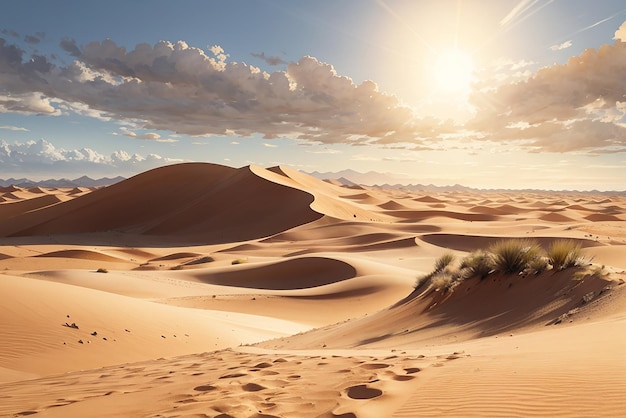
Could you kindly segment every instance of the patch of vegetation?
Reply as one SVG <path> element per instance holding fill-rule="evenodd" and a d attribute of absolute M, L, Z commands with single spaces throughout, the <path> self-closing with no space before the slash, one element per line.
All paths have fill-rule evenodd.
<path fill-rule="evenodd" d="M 450 252 L 446 252 L 436 260 L 435 264 L 435 268 L 433 272 L 434 273 L 439 273 L 443 271 L 448 267 L 454 262 L 455 258 L 454 254 Z"/>
<path fill-rule="evenodd" d="M 432 285 L 436 290 L 441 291 L 445 291 L 450 290 L 458 279 L 455 275 L 453 271 L 449 269 L 444 269 L 444 270 L 437 272 L 429 278 Z"/>
<path fill-rule="evenodd" d="M 491 254 L 484 250 L 478 250 L 472 252 L 462 259 L 459 267 L 463 272 L 463 276 L 467 278 L 477 276 L 484 280 L 493 270 L 494 266 Z"/>
<path fill-rule="evenodd" d="M 242 264 L 247 262 L 247 259 L 241 258 L 236 259 L 232 260 L 231 265 L 235 265 Z"/>
<path fill-rule="evenodd" d="M 104 268 L 98 268 L 96 272 L 99 273 L 108 273 L 108 269 Z"/>
<path fill-rule="evenodd" d="M 532 264 L 536 262 L 542 255 L 542 250 L 538 243 L 532 240 L 524 239 L 505 239 L 497 242 L 490 247 L 488 251 L 492 254 L 494 270 L 506 274 L 511 274 L 520 273 L 527 269 Z"/>
<path fill-rule="evenodd" d="M 433 271 L 419 278 L 416 282 L 415 286 L 416 288 L 427 281 L 437 290 L 442 290 L 446 291 L 452 288 L 457 281 L 462 278 L 459 270 L 452 268 L 452 265 L 455 260 L 455 256 L 450 252 L 446 252 L 435 261 L 435 267 Z"/>
<path fill-rule="evenodd" d="M 583 262 L 581 251 L 582 247 L 580 243 L 576 243 L 574 240 L 562 239 L 553 241 L 548 248 L 547 255 L 549 264 L 556 270 L 561 270 L 572 267 L 579 267 Z"/>
<path fill-rule="evenodd" d="M 458 263 L 458 267 L 454 268 L 455 256 L 450 252 L 446 252 L 435 261 L 433 271 L 418 278 L 415 284 L 415 288 L 427 284 L 439 291 L 447 291 L 463 280 L 475 277 L 483 279 L 496 272 L 507 275 L 516 274 L 523 276 L 540 274 L 550 269 L 557 271 L 572 267 L 580 268 L 574 273 L 573 278 L 580 280 L 590 277 L 602 278 L 608 276 L 608 272 L 602 267 L 589 265 L 583 268 L 585 261 L 582 256 L 581 245 L 572 240 L 556 240 L 551 243 L 546 253 L 536 241 L 528 239 L 504 239 L 493 244 L 487 249 L 482 249 L 471 252 Z"/>

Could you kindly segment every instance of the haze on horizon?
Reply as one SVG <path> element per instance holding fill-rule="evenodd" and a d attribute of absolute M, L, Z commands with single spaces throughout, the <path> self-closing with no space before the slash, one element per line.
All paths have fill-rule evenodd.
<path fill-rule="evenodd" d="M 622 1 L 546 0 L 438 0 L 298 1 L 276 0 L 231 2 L 171 1 L 108 2 L 104 3 L 23 1 L 5 7 L 0 22 L 0 178 L 27 177 L 34 179 L 87 176 L 129 176 L 154 167 L 185 161 L 207 161 L 236 167 L 251 164 L 263 166 L 285 165 L 307 172 L 352 170 L 390 173 L 411 183 L 497 188 L 626 190 L 626 9 Z"/>

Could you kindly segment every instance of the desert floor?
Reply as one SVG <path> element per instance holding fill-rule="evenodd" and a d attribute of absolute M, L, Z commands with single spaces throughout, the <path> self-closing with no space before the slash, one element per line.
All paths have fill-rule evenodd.
<path fill-rule="evenodd" d="M 626 404 L 626 195 L 552 192 L 426 192 L 351 186 L 321 181 L 288 168 L 245 167 L 238 169 L 208 164 L 184 164 L 156 169 L 100 190 L 0 188 L 0 416 L 311 417 L 522 416 L 623 416 Z M 579 241 L 588 263 L 603 268 L 603 275 L 576 276 L 574 269 L 530 275 L 495 275 L 465 280 L 449 292 L 425 285 L 415 289 L 416 279 L 432 271 L 435 260 L 448 250 L 459 258 L 504 238 L 532 238 L 545 247 L 559 237 Z"/>

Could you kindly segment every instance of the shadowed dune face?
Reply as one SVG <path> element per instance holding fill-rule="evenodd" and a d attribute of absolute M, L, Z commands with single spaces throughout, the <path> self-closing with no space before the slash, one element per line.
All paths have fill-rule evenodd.
<path fill-rule="evenodd" d="M 302 257 L 263 266 L 242 267 L 238 269 L 226 272 L 202 274 L 197 276 L 200 280 L 211 284 L 261 289 L 281 290 L 302 289 L 321 286 L 342 281 L 355 277 L 356 271 L 354 267 L 349 264 L 339 260 L 319 257 Z"/>
<path fill-rule="evenodd" d="M 267 236 L 317 219 L 322 216 L 309 208 L 314 198 L 306 192 L 271 182 L 255 174 L 247 167 L 239 169 L 210 164 L 190 163 L 159 168 L 136 176 L 125 181 L 35 213 L 27 212 L 8 220 L 0 218 L 0 236 L 31 236 L 57 234 L 95 233 L 112 231 L 166 237 L 210 243 L 239 241 Z"/>

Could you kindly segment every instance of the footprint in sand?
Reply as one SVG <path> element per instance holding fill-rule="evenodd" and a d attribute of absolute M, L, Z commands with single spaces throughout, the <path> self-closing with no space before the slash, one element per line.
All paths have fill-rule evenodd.
<path fill-rule="evenodd" d="M 389 366 L 389 364 L 381 363 L 363 363 L 365 364 L 361 364 L 359 367 L 363 368 L 367 370 L 373 370 L 377 369 L 388 368 Z"/>
<path fill-rule="evenodd" d="M 347 388 L 347 394 L 349 398 L 354 399 L 364 400 L 377 398 L 384 393 L 379 389 L 371 388 L 364 384 L 360 385 L 357 385 Z"/>
<path fill-rule="evenodd" d="M 251 392 L 255 392 L 260 391 L 267 388 L 264 388 L 266 387 L 253 383 L 248 383 L 244 385 L 243 384 L 242 388 L 244 391 Z"/>

